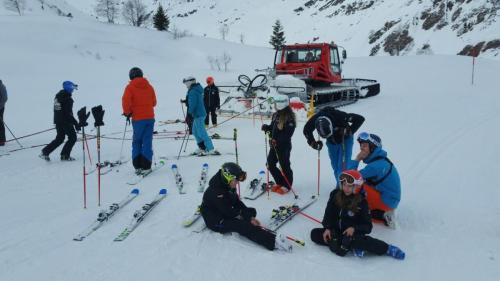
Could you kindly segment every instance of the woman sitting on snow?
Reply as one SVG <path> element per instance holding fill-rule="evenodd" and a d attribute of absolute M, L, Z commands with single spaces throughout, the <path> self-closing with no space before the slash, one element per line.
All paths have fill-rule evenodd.
<path fill-rule="evenodd" d="M 363 257 L 366 251 L 379 255 L 385 254 L 400 260 L 405 259 L 405 253 L 396 246 L 390 245 L 383 241 L 368 236 L 372 229 L 372 224 L 367 202 L 361 190 L 363 182 L 361 175 L 357 170 L 348 170 L 343 172 L 340 176 L 341 189 L 334 189 L 330 194 L 322 223 L 324 227 L 311 230 L 311 240 L 320 245 L 324 245 L 329 247 L 331 251 L 340 256 L 344 256 L 353 249 L 354 256 Z"/>

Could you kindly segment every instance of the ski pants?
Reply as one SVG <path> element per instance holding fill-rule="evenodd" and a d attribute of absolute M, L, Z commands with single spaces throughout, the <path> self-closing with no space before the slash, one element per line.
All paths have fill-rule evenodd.
<path fill-rule="evenodd" d="M 212 125 L 217 125 L 217 116 L 216 112 L 217 108 L 215 107 L 205 107 L 207 114 L 205 118 L 205 125 L 209 125 L 209 120 L 211 116 L 212 121 Z"/>
<path fill-rule="evenodd" d="M 193 134 L 198 144 L 202 142 L 204 143 L 207 151 L 210 151 L 214 149 L 213 143 L 208 135 L 206 130 L 204 126 L 204 122 L 205 116 L 200 116 L 202 117 L 198 117 L 194 118 L 192 128 Z"/>
<path fill-rule="evenodd" d="M 291 143 L 287 144 L 277 144 L 276 146 L 272 146 L 272 145 L 267 157 L 267 164 L 268 168 L 276 183 L 277 184 L 291 189 L 291 185 L 293 185 L 293 172 L 291 168 L 290 155 L 292 147 Z M 277 168 L 277 162 L 280 166 L 281 170 Z M 280 172 L 283 171 L 283 174 Z"/>
<path fill-rule="evenodd" d="M 60 145 L 64 142 L 65 136 L 69 137 L 67 141 L 61 151 L 61 156 L 70 156 L 72 148 L 76 142 L 77 137 L 75 132 L 74 125 L 70 123 L 64 123 L 60 124 L 56 124 L 56 138 L 50 143 L 41 150 L 44 155 L 48 155 L 51 153 Z"/>
<path fill-rule="evenodd" d="M 132 157 L 134 168 L 150 169 L 153 155 L 152 142 L 155 119 L 147 119 L 145 120 L 132 121 L 133 132 L 132 151 Z"/>
<path fill-rule="evenodd" d="M 326 141 L 326 145 L 328 149 L 328 152 L 332 168 L 334 172 L 336 182 L 338 187 L 340 174 L 345 170 L 352 156 L 353 142 L 353 135 L 348 137 L 344 138 L 344 142 L 340 144 L 335 144 L 329 141 Z"/>
<path fill-rule="evenodd" d="M 312 241 L 319 245 L 328 246 L 332 252 L 340 256 L 344 256 L 353 249 L 357 249 L 362 250 L 378 255 L 382 255 L 386 254 L 389 245 L 385 242 L 367 235 L 353 235 L 352 237 L 348 237 L 344 235 L 335 234 L 334 231 L 331 231 L 332 235 L 332 239 L 326 244 L 323 239 L 323 234 L 326 228 L 316 228 L 311 231 L 310 235 Z"/>
<path fill-rule="evenodd" d="M 0 109 L 0 143 L 5 143 L 6 139 L 5 132 L 5 128 L 3 119 L 5 107 Z"/>

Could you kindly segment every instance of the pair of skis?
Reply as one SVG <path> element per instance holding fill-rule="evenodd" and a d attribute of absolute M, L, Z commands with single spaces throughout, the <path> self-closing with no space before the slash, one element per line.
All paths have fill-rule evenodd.
<path fill-rule="evenodd" d="M 271 217 L 267 224 L 267 228 L 272 231 L 277 231 L 281 227 L 287 222 L 291 220 L 294 216 L 301 212 L 305 209 L 310 206 L 317 201 L 318 197 L 313 195 L 310 199 L 300 203 L 294 202 L 294 203 L 281 206 L 278 207 L 278 209 L 273 209 Z"/>
<path fill-rule="evenodd" d="M 245 191 L 243 198 L 251 200 L 255 200 L 256 199 L 262 195 L 274 185 L 274 182 L 270 181 L 269 183 L 264 182 L 265 172 L 261 170 L 258 175 L 258 177 L 252 180 Z"/>
<path fill-rule="evenodd" d="M 173 173 L 175 179 L 175 183 L 177 187 L 180 194 L 185 194 L 186 192 L 184 189 L 184 184 L 183 179 L 176 164 L 172 164 L 171 169 Z M 209 165 L 205 162 L 202 166 L 202 168 L 200 176 L 198 188 L 198 192 L 204 192 L 208 177 L 208 173 Z"/>
<path fill-rule="evenodd" d="M 88 227 L 83 231 L 77 235 L 72 239 L 75 241 L 83 241 L 87 237 L 97 230 L 108 221 L 121 209 L 129 203 L 139 195 L 139 189 L 133 189 L 125 198 L 118 203 L 114 203 L 109 206 L 108 210 L 103 210 L 99 212 L 96 220 Z M 131 222 L 113 241 L 123 241 L 144 219 L 159 202 L 165 197 L 167 193 L 166 189 L 161 189 L 160 191 L 150 203 L 143 205 L 143 207 L 135 212 L 133 218 Z"/>

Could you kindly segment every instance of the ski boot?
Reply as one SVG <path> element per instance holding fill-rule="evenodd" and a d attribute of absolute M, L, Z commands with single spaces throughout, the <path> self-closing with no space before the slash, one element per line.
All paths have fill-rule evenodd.
<path fill-rule="evenodd" d="M 275 240 L 275 249 L 282 251 L 288 252 L 292 252 L 293 248 L 292 244 L 287 240 L 286 236 L 282 234 L 277 234 Z"/>
<path fill-rule="evenodd" d="M 63 161 L 75 161 L 76 159 L 70 156 L 66 155 L 61 155 L 60 160 Z"/>
<path fill-rule="evenodd" d="M 43 154 L 43 152 L 39 155 L 39 159 L 40 158 L 48 162 L 50 161 L 50 157 L 47 155 Z"/>
<path fill-rule="evenodd" d="M 387 255 L 399 260 L 404 260 L 405 258 L 405 253 L 399 248 L 393 245 L 389 245 L 386 253 Z"/>

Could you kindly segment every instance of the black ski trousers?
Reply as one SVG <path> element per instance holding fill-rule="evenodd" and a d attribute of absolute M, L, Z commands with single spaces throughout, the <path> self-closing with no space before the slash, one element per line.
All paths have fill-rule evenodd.
<path fill-rule="evenodd" d="M 45 147 L 41 150 L 44 155 L 48 155 L 56 149 L 60 145 L 64 142 L 65 136 L 69 137 L 67 141 L 61 151 L 61 156 L 70 156 L 72 148 L 76 142 L 77 137 L 75 132 L 74 125 L 69 123 L 64 123 L 62 124 L 56 124 L 56 130 L 57 134 L 55 139 Z"/>
<path fill-rule="evenodd" d="M 291 150 L 292 148 L 291 144 L 277 144 L 276 146 L 272 146 L 272 145 L 267 157 L 267 162 L 268 168 L 273 177 L 277 185 L 287 187 L 289 190 L 293 184 L 293 172 L 291 168 L 290 157 Z M 279 168 L 278 170 L 277 164 L 279 164 L 286 178 L 284 178 Z"/>
<path fill-rule="evenodd" d="M 5 132 L 5 128 L 3 118 L 5 107 L 1 109 L 0 110 L 0 143 L 5 143 L 6 139 Z"/>
<path fill-rule="evenodd" d="M 236 232 L 245 237 L 256 243 L 261 245 L 271 251 L 275 249 L 275 234 L 274 234 L 263 229 L 250 223 L 250 222 L 238 219 L 225 219 L 220 223 L 213 226 L 207 224 L 207 227 L 214 231 L 224 234 L 225 233 Z"/>
<path fill-rule="evenodd" d="M 386 254 L 388 248 L 388 244 L 381 240 L 372 237 L 367 235 L 356 235 L 356 234 L 351 237 L 347 237 L 344 235 L 335 235 L 332 230 L 332 240 L 328 244 L 323 241 L 323 234 L 326 228 L 316 228 L 311 231 L 311 240 L 317 244 L 327 246 L 329 247 L 331 251 L 340 256 L 345 256 L 350 250 L 354 249 L 358 249 L 373 253 L 377 255 L 381 255 Z"/>
<path fill-rule="evenodd" d="M 209 125 L 209 119 L 210 115 L 212 120 L 212 125 L 217 125 L 217 116 L 216 112 L 217 108 L 215 107 L 205 107 L 206 111 L 205 125 Z"/>

